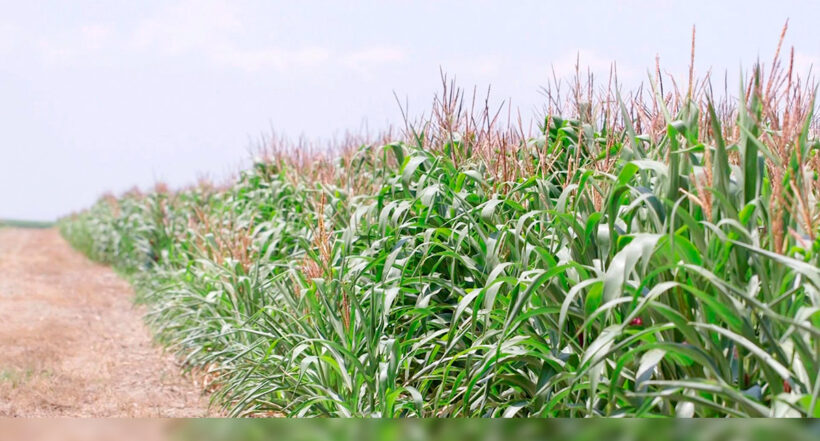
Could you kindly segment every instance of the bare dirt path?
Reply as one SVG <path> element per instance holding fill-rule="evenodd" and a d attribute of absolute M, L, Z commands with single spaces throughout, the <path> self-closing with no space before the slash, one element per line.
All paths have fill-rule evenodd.
<path fill-rule="evenodd" d="M 141 320 L 142 311 L 132 303 L 133 292 L 130 286 L 107 267 L 92 262 L 71 248 L 53 228 L 44 230 L 1 228 L 0 233 L 0 416 L 73 416 L 184 417 L 207 416 L 207 401 L 191 379 L 183 376 L 171 357 L 152 344 L 150 333 Z"/>

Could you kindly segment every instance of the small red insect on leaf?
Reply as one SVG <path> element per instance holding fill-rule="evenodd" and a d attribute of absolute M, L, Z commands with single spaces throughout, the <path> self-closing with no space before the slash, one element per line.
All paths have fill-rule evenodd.
<path fill-rule="evenodd" d="M 636 317 L 630 321 L 629 325 L 632 326 L 643 326 L 643 321 L 640 317 Z"/>

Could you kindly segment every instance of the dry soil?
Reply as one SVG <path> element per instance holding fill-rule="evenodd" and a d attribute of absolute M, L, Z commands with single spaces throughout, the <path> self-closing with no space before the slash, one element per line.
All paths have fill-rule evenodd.
<path fill-rule="evenodd" d="M 208 416 L 207 401 L 191 377 L 183 376 L 173 357 L 154 345 L 141 317 L 143 311 L 134 305 L 132 288 L 108 267 L 92 262 L 71 248 L 54 229 L 25 229 L 1 228 L 0 233 L 0 416 L 165 417 L 185 417 Z"/>

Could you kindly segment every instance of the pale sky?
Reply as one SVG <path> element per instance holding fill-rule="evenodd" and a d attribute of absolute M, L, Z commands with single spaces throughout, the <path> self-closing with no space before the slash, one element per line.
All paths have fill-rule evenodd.
<path fill-rule="evenodd" d="M 440 66 L 466 87 L 492 85 L 496 99 L 511 99 L 526 117 L 545 102 L 538 88 L 547 84 L 552 65 L 561 76 L 572 72 L 576 54 L 595 71 L 604 72 L 614 60 L 625 83 L 642 81 L 658 53 L 667 71 L 681 75 L 688 66 L 691 26 L 697 25 L 697 72 L 726 69 L 734 76 L 757 59 L 770 60 L 785 19 L 791 18 L 786 44 L 795 46 L 799 70 L 807 71 L 809 64 L 820 65 L 820 2 L 814 1 L 380 1 L 97 1 L 33 2 L 0 0 L 0 218 L 53 219 L 89 205 L 105 191 L 121 192 L 133 186 L 147 187 L 161 179 L 174 186 L 194 182 L 199 174 L 224 175 L 247 160 L 249 146 L 272 129 L 292 137 L 329 138 L 368 125 L 372 130 L 402 121 L 393 93 L 409 101 L 411 115 L 427 111 L 439 84 Z"/>

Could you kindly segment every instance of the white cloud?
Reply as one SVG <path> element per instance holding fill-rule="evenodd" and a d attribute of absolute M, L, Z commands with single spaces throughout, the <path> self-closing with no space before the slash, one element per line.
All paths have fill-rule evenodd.
<path fill-rule="evenodd" d="M 548 72 L 551 78 L 554 69 L 556 76 L 560 79 L 569 79 L 574 78 L 576 71 L 576 64 L 582 77 L 588 72 L 592 73 L 596 78 L 608 78 L 611 69 L 614 63 L 617 70 L 617 75 L 620 80 L 639 80 L 643 75 L 641 71 L 628 64 L 620 63 L 609 57 L 600 54 L 595 51 L 587 49 L 579 49 L 579 50 L 566 53 L 552 62 Z"/>
<path fill-rule="evenodd" d="M 217 65 L 252 72 L 268 70 L 290 71 L 314 68 L 331 63 L 366 73 L 376 66 L 403 60 L 405 55 L 395 48 L 377 47 L 343 53 L 333 53 L 328 48 L 312 45 L 290 48 L 273 45 L 250 46 L 241 44 L 245 29 L 239 13 L 231 2 L 212 0 L 205 2 L 184 0 L 173 6 L 162 9 L 153 16 L 139 23 L 133 33 L 131 43 L 137 49 L 172 56 L 188 53 L 201 56 Z"/>
<path fill-rule="evenodd" d="M 79 60 L 93 59 L 95 62 L 102 61 L 98 56 L 102 50 L 111 48 L 115 38 L 113 30 L 108 26 L 101 24 L 89 24 L 72 31 L 42 37 L 37 41 L 41 57 L 48 64 L 57 64 L 64 65 L 73 63 Z"/>
<path fill-rule="evenodd" d="M 103 48 L 110 42 L 112 34 L 111 28 L 105 25 L 99 24 L 95 24 L 91 25 L 87 25 L 80 28 L 81 44 L 86 48 L 90 50 L 98 50 Z"/>
<path fill-rule="evenodd" d="M 480 78 L 489 79 L 499 74 L 503 66 L 501 58 L 494 56 L 480 56 L 476 57 L 462 58 L 443 63 L 441 67 L 446 74 L 458 77 L 466 76 L 472 78 Z"/>
<path fill-rule="evenodd" d="M 337 61 L 344 67 L 357 72 L 366 78 L 372 78 L 375 74 L 375 70 L 386 65 L 400 63 L 406 59 L 406 54 L 401 49 L 393 47 L 376 46 L 355 50 L 345 53 L 339 54 Z"/>
<path fill-rule="evenodd" d="M 406 58 L 404 52 L 396 48 L 390 47 L 373 47 L 354 51 L 345 55 L 342 59 L 343 63 L 349 67 L 363 67 L 365 68 L 390 63 L 403 61 Z"/>
<path fill-rule="evenodd" d="M 214 53 L 214 60 L 221 64 L 251 72 L 268 69 L 283 70 L 298 68 L 306 68 L 317 67 L 330 59 L 330 52 L 322 47 L 306 47 L 301 49 L 289 50 L 275 48 L 255 50 L 238 50 L 226 46 L 220 51 Z"/>
<path fill-rule="evenodd" d="M 208 51 L 229 45 L 236 33 L 241 30 L 241 21 L 235 8 L 228 2 L 218 0 L 200 1 L 184 0 L 171 6 L 164 7 L 154 15 L 138 23 L 131 37 L 132 44 L 136 47 L 173 55 L 189 51 Z"/>
<path fill-rule="evenodd" d="M 132 60 L 151 62 L 153 58 L 171 58 L 183 56 L 198 58 L 215 66 L 249 72 L 269 71 L 296 72 L 321 67 L 347 69 L 368 76 L 377 68 L 405 60 L 405 53 L 396 47 L 374 46 L 334 51 L 327 47 L 307 44 L 294 47 L 284 46 L 272 41 L 252 38 L 255 29 L 248 28 L 235 4 L 224 0 L 181 0 L 172 4 L 165 4 L 127 28 L 115 28 L 105 24 L 91 23 L 43 36 L 36 40 L 41 58 L 46 64 L 63 66 L 80 64 L 115 65 Z M 14 28 L 0 24 L 0 51 L 14 43 L 13 37 L 20 33 Z"/>

